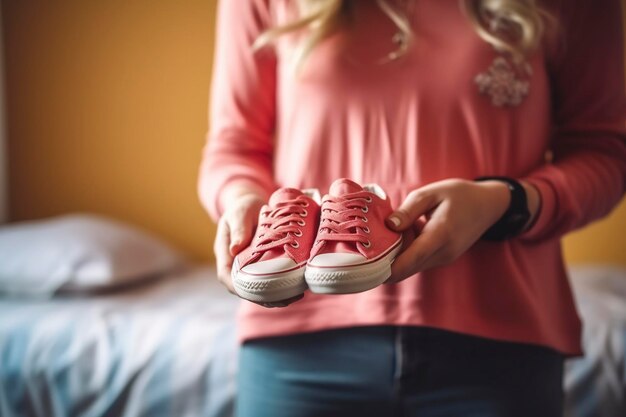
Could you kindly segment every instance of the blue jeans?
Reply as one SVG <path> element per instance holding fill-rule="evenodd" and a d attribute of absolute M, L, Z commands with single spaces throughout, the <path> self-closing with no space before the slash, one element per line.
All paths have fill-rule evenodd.
<path fill-rule="evenodd" d="M 244 344 L 240 352 L 240 368 L 238 380 L 237 417 L 284 417 L 369 416 L 472 417 L 557 417 L 562 415 L 563 393 L 562 389 L 563 357 L 555 351 L 537 346 L 497 341 L 429 328 L 380 326 L 350 328 L 253 340 Z"/>

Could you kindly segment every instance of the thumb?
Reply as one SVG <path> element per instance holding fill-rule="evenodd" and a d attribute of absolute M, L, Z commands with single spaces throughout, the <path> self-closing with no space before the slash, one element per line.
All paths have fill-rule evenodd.
<path fill-rule="evenodd" d="M 400 206 L 386 219 L 386 223 L 389 228 L 395 231 L 404 231 L 413 226 L 420 217 L 433 208 L 439 203 L 434 193 L 415 190 L 408 195 Z"/>
<path fill-rule="evenodd" d="M 249 245 L 252 239 L 254 231 L 252 221 L 249 219 L 244 218 L 242 219 L 238 219 L 230 223 L 230 243 L 229 250 L 232 256 L 236 255 Z"/>

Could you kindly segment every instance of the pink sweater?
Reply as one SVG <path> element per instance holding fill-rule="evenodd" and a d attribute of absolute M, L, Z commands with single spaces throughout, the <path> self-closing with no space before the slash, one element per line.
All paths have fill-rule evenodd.
<path fill-rule="evenodd" d="M 311 54 L 297 77 L 291 69 L 288 57 L 293 38 L 282 38 L 277 45 L 253 54 L 251 44 L 264 29 L 293 18 L 292 0 L 221 0 L 219 8 L 209 138 L 202 163 L 199 186 L 203 201 L 214 219 L 220 218 L 222 190 L 235 182 L 252 184 L 269 192 L 280 186 L 320 188 L 323 193 L 334 179 L 346 176 L 360 183 L 380 183 L 397 206 L 410 190 L 431 182 L 452 177 L 470 179 L 482 175 L 503 175 L 525 180 L 538 188 L 543 204 L 534 226 L 520 237 L 502 243 L 478 242 L 450 266 L 427 270 L 396 285 L 384 285 L 364 293 L 340 296 L 307 295 L 287 308 L 268 309 L 244 301 L 240 314 L 240 340 L 350 326 L 379 325 L 428 326 L 496 339 L 549 346 L 568 354 L 580 354 L 580 325 L 562 259 L 560 241 L 563 234 L 606 215 L 619 201 L 626 189 L 626 107 L 620 3 L 616 0 L 583 0 L 549 5 L 562 22 L 560 34 L 531 58 L 532 76 L 516 73 L 517 88 L 503 94 L 497 77 L 483 82 L 497 91 L 480 93 L 476 77 L 482 73 L 487 77 L 499 53 L 477 36 L 455 0 L 418 0 L 411 20 L 416 39 L 404 58 L 382 65 L 376 62 L 396 48 L 391 40 L 396 26 L 372 2 L 359 2 L 354 26 L 323 41 Z M 508 103 L 501 107 L 493 103 L 502 98 Z M 544 156 L 551 149 L 552 163 Z"/>

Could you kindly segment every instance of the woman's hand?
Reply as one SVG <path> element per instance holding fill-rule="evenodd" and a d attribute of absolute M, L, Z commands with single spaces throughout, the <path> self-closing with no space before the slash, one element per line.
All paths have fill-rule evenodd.
<path fill-rule="evenodd" d="M 506 184 L 498 181 L 477 182 L 458 179 L 450 179 L 436 182 L 412 191 L 398 209 L 388 219 L 387 224 L 392 230 L 401 231 L 405 242 L 403 250 L 392 265 L 392 274 L 387 283 L 396 283 L 418 272 L 431 268 L 450 264 L 466 251 L 481 237 L 483 233 L 501 217 L 507 209 L 510 201 L 510 193 Z M 538 192 L 531 186 L 523 184 L 526 189 L 532 218 L 538 208 Z"/>
<path fill-rule="evenodd" d="M 220 218 L 218 223 L 216 236 L 214 244 L 214 252 L 216 259 L 218 280 L 232 293 L 237 295 L 234 289 L 231 276 L 231 270 L 234 257 L 249 245 L 254 235 L 258 214 L 264 202 L 260 196 L 253 194 L 245 194 L 231 201 L 227 209 Z"/>
<path fill-rule="evenodd" d="M 233 294 L 237 296 L 232 282 L 231 271 L 234 257 L 250 244 L 255 232 L 258 220 L 258 214 L 265 201 L 259 194 L 248 192 L 243 192 L 239 195 L 230 197 L 225 211 L 219 220 L 214 245 L 214 252 L 216 259 L 218 280 Z M 273 303 L 256 303 L 265 307 L 283 307 L 303 297 L 301 295 L 295 298 Z"/>

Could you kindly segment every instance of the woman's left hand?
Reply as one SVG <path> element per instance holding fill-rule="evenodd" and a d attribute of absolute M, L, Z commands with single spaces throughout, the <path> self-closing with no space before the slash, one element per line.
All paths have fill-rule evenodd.
<path fill-rule="evenodd" d="M 392 275 L 385 283 L 395 283 L 405 279 L 418 272 L 431 268 L 450 264 L 466 251 L 481 237 L 483 233 L 501 217 L 507 209 L 510 201 L 510 193 L 506 184 L 499 181 L 488 181 L 480 182 L 458 179 L 448 179 L 429 184 L 411 192 L 400 206 L 387 220 L 387 226 L 394 230 L 403 232 L 404 248 L 392 265 Z M 537 209 L 538 194 L 534 187 L 523 184 L 527 191 L 531 218 Z"/>

